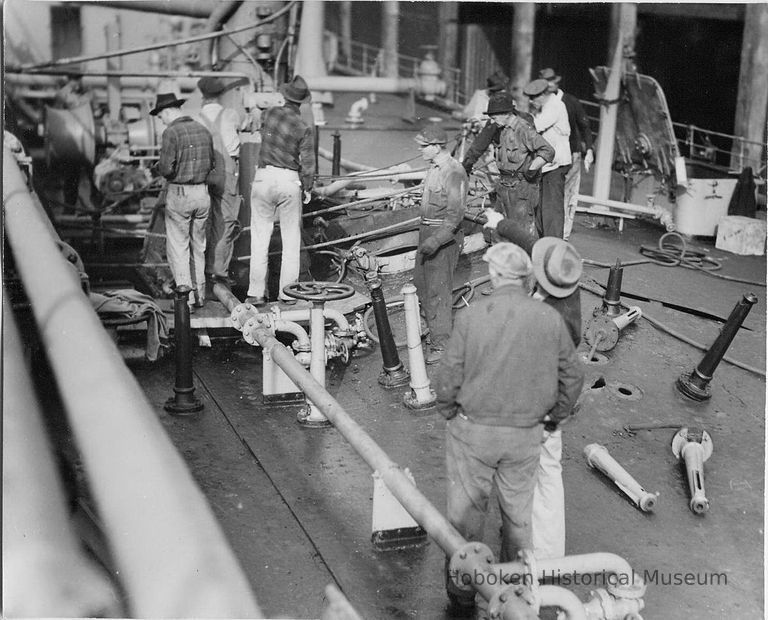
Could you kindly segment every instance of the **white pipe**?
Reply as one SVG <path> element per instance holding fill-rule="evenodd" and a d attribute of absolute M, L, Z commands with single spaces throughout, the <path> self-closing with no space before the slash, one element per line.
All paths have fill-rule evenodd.
<path fill-rule="evenodd" d="M 553 585 L 542 585 L 538 588 L 540 607 L 557 607 L 565 613 L 568 620 L 587 620 L 587 616 L 582 603 L 578 597 L 573 593 L 565 588 Z"/>
<path fill-rule="evenodd" d="M 294 65 L 294 74 L 302 76 L 307 82 L 311 90 L 330 90 L 323 88 L 318 88 L 310 81 L 309 76 L 318 77 L 327 75 L 322 49 L 325 17 L 325 7 L 324 2 L 315 0 L 310 2 L 302 2 L 301 25 L 296 52 L 296 57 Z"/>
<path fill-rule="evenodd" d="M 405 403 L 408 408 L 415 409 L 425 409 L 433 406 L 436 401 L 436 395 L 430 385 L 430 381 L 427 374 L 421 340 L 421 322 L 419 310 L 419 303 L 415 286 L 408 282 L 401 290 L 404 301 L 404 306 L 406 325 L 406 336 L 408 351 L 409 367 L 411 375 L 410 384 L 411 392 L 405 395 Z"/>
<path fill-rule="evenodd" d="M 353 76 L 327 76 L 309 75 L 303 76 L 311 90 L 322 91 L 362 92 L 387 93 L 404 93 L 414 90 L 418 91 L 420 81 L 415 78 L 400 78 Z"/>
<path fill-rule="evenodd" d="M 647 491 L 612 457 L 604 446 L 595 443 L 587 445 L 583 450 L 588 464 L 602 472 L 608 477 L 643 511 L 650 512 L 654 510 L 658 495 Z"/>
<path fill-rule="evenodd" d="M 625 575 L 629 577 L 628 582 L 633 584 L 632 577 L 636 579 L 640 576 L 635 574 L 629 563 L 622 557 L 612 553 L 602 552 L 595 553 L 571 555 L 560 558 L 556 558 L 537 560 L 536 565 L 539 580 L 549 577 L 570 573 L 586 574 L 605 573 L 617 575 Z"/>
<path fill-rule="evenodd" d="M 314 301 L 310 311 L 310 335 L 311 347 L 310 374 L 319 385 L 325 387 L 326 366 L 325 341 L 325 320 L 323 314 L 323 304 Z M 331 425 L 328 420 L 316 403 L 308 399 L 309 415 L 300 419 L 301 423 L 309 425 Z"/>
<path fill-rule="evenodd" d="M 618 100 L 620 92 L 622 69 L 623 43 L 623 34 L 620 30 L 615 50 L 613 52 L 612 63 L 605 90 L 601 96 L 610 102 L 600 107 L 600 123 L 596 148 L 596 156 L 593 186 L 593 194 L 596 198 L 605 199 L 609 197 L 613 164 L 615 136 L 618 113 Z"/>
<path fill-rule="evenodd" d="M 277 331 L 292 334 L 297 338 L 299 349 L 303 351 L 310 350 L 310 338 L 306 331 L 302 326 L 295 322 L 284 318 L 273 319 L 274 330 Z"/>

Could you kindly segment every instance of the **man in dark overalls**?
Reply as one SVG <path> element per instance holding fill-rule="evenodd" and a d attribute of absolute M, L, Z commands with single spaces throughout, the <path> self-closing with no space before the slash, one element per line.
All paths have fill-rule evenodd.
<path fill-rule="evenodd" d="M 446 148 L 447 136 L 443 129 L 435 125 L 425 127 L 415 138 L 424 160 L 431 164 L 424 181 L 424 190 L 420 210 L 419 242 L 414 273 L 414 282 L 425 316 L 429 332 L 425 362 L 430 365 L 439 362 L 452 328 L 452 296 L 453 276 L 463 241 L 461 226 L 465 209 L 468 185 L 467 176 L 461 164 L 451 157 Z"/>
<path fill-rule="evenodd" d="M 484 141 L 477 140 L 469 150 L 463 164 L 465 169 L 470 170 L 482 152 L 478 153 L 479 149 L 485 150 L 492 140 L 498 143 L 496 158 L 500 174 L 496 190 L 497 197 L 493 208 L 509 219 L 532 244 L 538 238 L 534 210 L 539 200 L 539 191 L 540 169 L 544 164 L 553 160 L 555 153 L 554 148 L 527 122 L 516 112 L 514 98 L 509 93 L 501 93 L 489 100 L 488 115 L 494 123 L 488 125 L 499 127 L 494 136 Z"/>

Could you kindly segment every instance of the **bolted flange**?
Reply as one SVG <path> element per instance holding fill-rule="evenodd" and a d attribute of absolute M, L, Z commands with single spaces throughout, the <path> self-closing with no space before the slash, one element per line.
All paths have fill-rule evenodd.
<path fill-rule="evenodd" d="M 472 542 L 468 542 L 457 550 L 451 557 L 449 561 L 449 575 L 455 585 L 459 590 L 467 592 L 474 592 L 475 588 L 473 584 L 477 582 L 479 575 L 477 571 L 478 566 L 483 566 L 487 565 L 490 568 L 493 563 L 494 557 L 490 548 L 486 545 L 482 543 Z"/>

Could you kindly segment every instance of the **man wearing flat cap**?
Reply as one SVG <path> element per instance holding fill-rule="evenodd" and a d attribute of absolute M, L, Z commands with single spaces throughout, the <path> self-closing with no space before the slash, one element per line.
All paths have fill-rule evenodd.
<path fill-rule="evenodd" d="M 594 154 L 592 132 L 585 109 L 578 98 L 564 91 L 560 87 L 561 77 L 551 68 L 544 68 L 539 73 L 539 78 L 547 80 L 549 91 L 562 100 L 566 108 L 571 132 L 569 138 L 572 160 L 571 166 L 566 174 L 564 184 L 564 206 L 565 212 L 563 239 L 568 240 L 571 233 L 578 200 L 577 196 L 580 184 L 582 161 L 586 172 L 589 172 L 591 166 L 594 161 Z"/>
<path fill-rule="evenodd" d="M 155 107 L 150 111 L 151 115 L 159 117 L 165 125 L 163 133 L 157 171 L 167 180 L 165 214 L 167 260 L 177 288 L 189 286 L 194 294 L 190 302 L 194 307 L 202 307 L 205 301 L 204 255 L 206 246 L 206 224 L 210 208 L 209 186 L 220 186 L 223 182 L 223 170 L 216 166 L 212 135 L 201 123 L 195 120 L 181 110 L 184 100 L 178 99 L 175 93 L 158 93 Z M 191 255 L 193 269 L 189 268 Z"/>
<path fill-rule="evenodd" d="M 242 200 L 238 188 L 240 139 L 238 132 L 240 121 L 237 111 L 223 106 L 220 100 L 222 95 L 231 88 L 222 78 L 214 76 L 205 76 L 198 81 L 197 86 L 204 98 L 199 118 L 212 134 L 217 163 L 224 171 L 224 183 L 222 187 L 211 187 L 211 211 L 208 222 L 205 273 L 210 284 L 214 281 L 228 282 L 228 274 L 234 246 L 240 228 L 238 216 Z"/>
<path fill-rule="evenodd" d="M 314 178 L 315 170 L 313 129 L 302 120 L 299 106 L 311 100 L 311 93 L 305 80 L 297 75 L 280 89 L 286 103 L 267 109 L 263 114 L 258 168 L 255 173 L 251 191 L 251 244 L 250 277 L 247 301 L 255 305 L 263 305 L 267 299 L 268 250 L 275 222 L 279 220 L 282 245 L 278 298 L 281 302 L 294 303 L 283 291 L 284 287 L 297 281 L 299 277 L 302 218 L 302 204 L 308 201 Z"/>
<path fill-rule="evenodd" d="M 424 180 L 424 187 L 420 210 L 419 242 L 414 273 L 414 281 L 429 330 L 425 360 L 426 364 L 435 364 L 441 359 L 445 345 L 451 333 L 452 317 L 452 296 L 453 276 L 463 241 L 462 223 L 465 209 L 468 186 L 467 176 L 462 167 L 446 150 L 447 138 L 446 131 L 437 125 L 428 125 L 418 133 L 415 138 L 423 158 L 430 166 Z"/>
<path fill-rule="evenodd" d="M 541 188 L 536 220 L 539 236 L 552 236 L 563 238 L 564 222 L 564 190 L 565 176 L 571 166 L 570 135 L 570 126 L 565 104 L 550 91 L 548 82 L 543 79 L 537 79 L 526 85 L 523 92 L 529 99 L 534 110 L 534 125 L 537 131 L 551 144 L 555 151 L 554 159 L 542 167 Z"/>
<path fill-rule="evenodd" d="M 446 419 L 447 517 L 466 540 L 482 540 L 491 489 L 495 489 L 502 517 L 502 545 L 499 561 L 506 562 L 515 560 L 519 551 L 532 548 L 531 528 L 533 499 L 545 421 L 555 424 L 569 415 L 582 387 L 583 372 L 566 326 L 556 310 L 530 297 L 525 285 L 532 272 L 531 260 L 523 249 L 512 243 L 500 242 L 487 249 L 485 257 L 494 291 L 457 315 L 453 332 L 433 385 L 436 392 L 438 410 Z M 467 608 L 472 600 L 448 579 L 448 594 L 454 604 Z"/>
<path fill-rule="evenodd" d="M 542 167 L 553 160 L 555 153 L 554 148 L 527 122 L 517 112 L 513 97 L 505 91 L 490 99 L 488 111 L 494 126 L 499 128 L 491 138 L 497 140 L 496 160 L 499 171 L 494 209 L 510 219 L 533 243 L 538 237 L 535 215 L 535 210 L 539 201 L 539 187 L 538 183 Z M 491 139 L 483 139 L 486 131 L 490 133 L 489 124 L 470 148 L 463 162 L 464 169 L 469 173 L 481 154 L 489 145 Z"/>

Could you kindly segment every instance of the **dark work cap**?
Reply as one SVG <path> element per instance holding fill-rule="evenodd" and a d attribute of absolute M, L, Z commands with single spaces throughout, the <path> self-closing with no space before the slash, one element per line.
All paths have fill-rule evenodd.
<path fill-rule="evenodd" d="M 546 79 L 537 79 L 527 84 L 523 90 L 524 94 L 529 97 L 534 97 L 539 95 L 547 91 L 549 85 Z"/>

